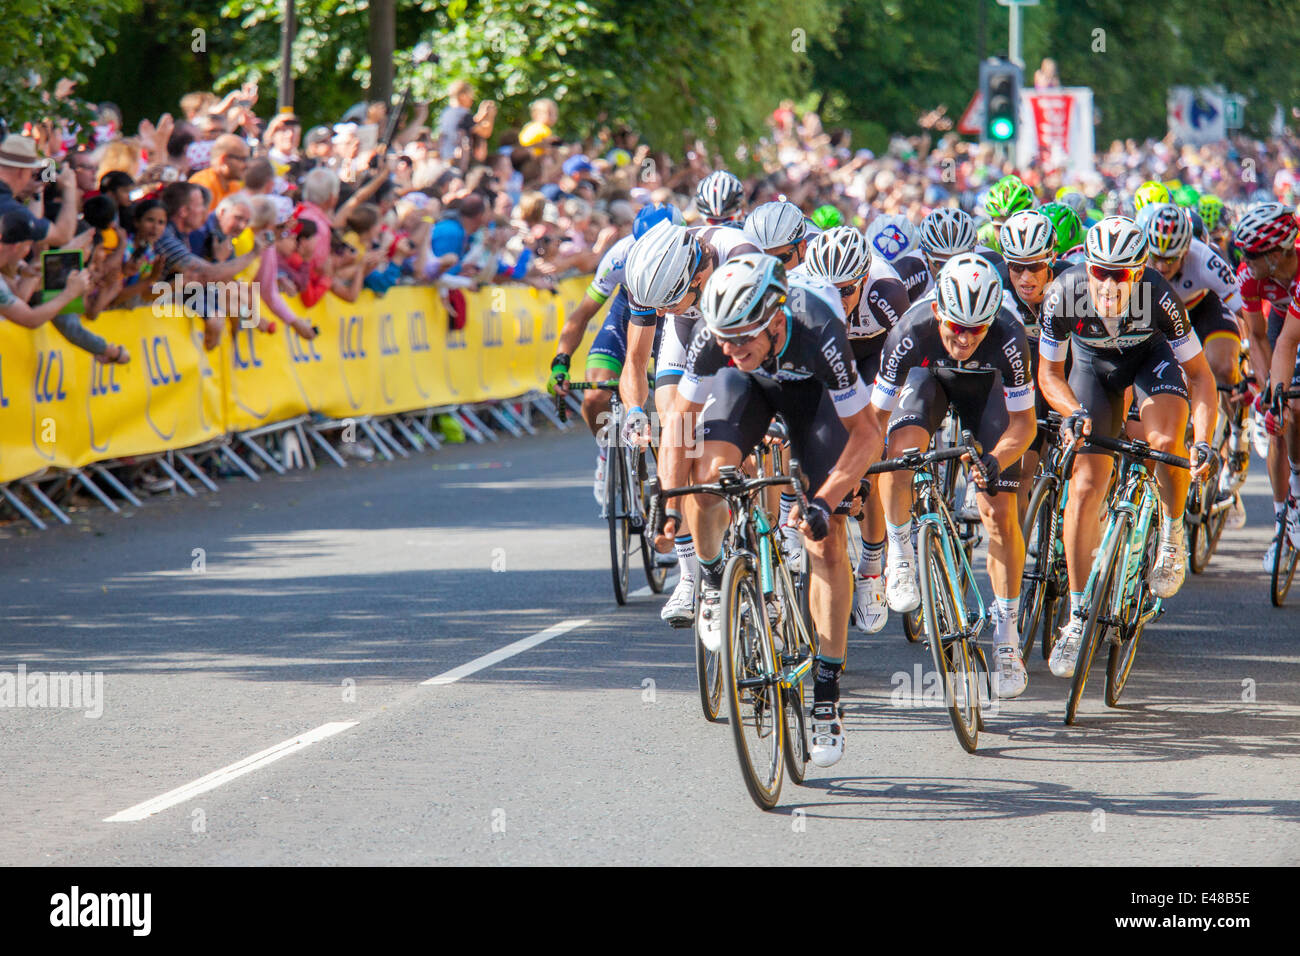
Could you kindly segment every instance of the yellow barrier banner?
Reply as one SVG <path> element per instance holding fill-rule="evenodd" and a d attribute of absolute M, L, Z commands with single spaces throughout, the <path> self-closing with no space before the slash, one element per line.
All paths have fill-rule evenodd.
<path fill-rule="evenodd" d="M 493 286 L 466 294 L 468 319 L 464 330 L 449 331 L 448 314 L 435 288 L 396 286 L 380 299 L 366 290 L 355 304 L 328 296 L 309 310 L 289 299 L 290 307 L 320 328 L 317 337 L 307 342 L 279 321 L 273 334 L 238 327 L 224 334 L 220 348 L 208 353 L 202 347 L 202 321 L 193 317 L 157 317 L 149 307 L 104 313 L 88 326 L 109 341 L 124 343 L 132 357 L 126 366 L 106 366 L 66 341 L 50 324 L 33 331 L 0 320 L 0 483 L 53 467 L 78 467 L 95 461 L 186 448 L 229 433 L 251 430 L 309 412 L 339 419 L 509 398 L 545 387 L 563 318 L 584 298 L 587 276 L 561 281 L 557 294 L 522 286 Z M 594 317 L 571 365 L 580 377 L 587 351 L 604 313 Z"/>

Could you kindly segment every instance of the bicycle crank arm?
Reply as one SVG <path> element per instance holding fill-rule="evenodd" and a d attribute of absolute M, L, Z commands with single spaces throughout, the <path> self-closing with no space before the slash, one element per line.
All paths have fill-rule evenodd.
<path fill-rule="evenodd" d="M 783 672 L 780 681 L 783 687 L 792 688 L 800 685 L 811 671 L 813 662 L 812 658 L 804 658 L 801 662 Z M 782 662 L 788 664 L 789 660 Z"/>

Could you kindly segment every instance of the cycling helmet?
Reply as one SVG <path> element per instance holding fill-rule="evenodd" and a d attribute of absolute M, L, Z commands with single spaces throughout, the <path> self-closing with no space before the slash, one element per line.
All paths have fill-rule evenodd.
<path fill-rule="evenodd" d="M 1143 232 L 1131 218 L 1117 216 L 1111 216 L 1103 219 L 1088 231 L 1085 242 L 1085 256 L 1089 263 L 1115 268 L 1138 267 L 1145 264 L 1148 256 L 1148 246 Z"/>
<path fill-rule="evenodd" d="M 1170 203 L 1152 204 L 1144 207 L 1143 212 L 1151 211 L 1144 228 L 1146 239 L 1151 253 L 1160 257 L 1172 259 L 1182 255 L 1190 245 L 1193 235 L 1192 222 L 1183 208 Z"/>
<path fill-rule="evenodd" d="M 761 249 L 766 250 L 797 243 L 807 235 L 806 221 L 801 210 L 793 203 L 781 201 L 772 201 L 758 205 L 753 209 L 744 223 L 743 230 L 748 239 Z"/>
<path fill-rule="evenodd" d="M 749 253 L 728 260 L 716 269 L 705 284 L 701 297 L 700 308 L 705 322 L 709 329 L 724 338 L 739 328 L 750 326 L 773 306 L 784 302 L 788 288 L 785 270 L 777 257 L 759 253 Z"/>
<path fill-rule="evenodd" d="M 898 214 L 885 214 L 876 217 L 868 226 L 865 233 L 866 239 L 874 254 L 879 254 L 887 261 L 893 263 L 902 256 L 918 247 L 920 238 L 917 228 L 906 216 Z"/>
<path fill-rule="evenodd" d="M 1053 224 L 1056 242 L 1055 251 L 1060 255 L 1084 242 L 1086 232 L 1080 216 L 1075 209 L 1065 203 L 1049 203 L 1040 207 L 1038 211 L 1049 218 Z"/>
<path fill-rule="evenodd" d="M 1208 233 L 1203 220 L 1195 208 L 1187 207 L 1186 212 L 1192 225 L 1192 234 L 1194 238 L 1204 242 L 1208 242 Z"/>
<path fill-rule="evenodd" d="M 857 281 L 867 274 L 871 266 L 872 249 L 862 232 L 851 226 L 839 226 L 827 230 L 814 238 L 809 244 L 804 263 L 807 272 L 835 284 Z"/>
<path fill-rule="evenodd" d="M 1179 206 L 1186 207 L 1195 208 L 1199 201 L 1200 197 L 1200 192 L 1190 185 L 1183 185 L 1174 190 L 1172 194 L 1172 201 Z"/>
<path fill-rule="evenodd" d="M 1202 196 L 1197 205 L 1197 210 L 1201 217 L 1208 232 L 1214 232 L 1222 220 L 1225 225 L 1229 217 L 1224 202 L 1218 197 L 1212 194 Z"/>
<path fill-rule="evenodd" d="M 984 203 L 986 213 L 993 219 L 1002 219 L 1016 212 L 1033 208 L 1034 198 L 1032 191 L 1018 177 L 1008 176 L 999 181 L 989 192 Z"/>
<path fill-rule="evenodd" d="M 1055 193 L 1053 198 L 1055 202 L 1059 203 L 1063 201 L 1063 197 L 1072 193 L 1080 193 L 1080 191 L 1077 187 L 1065 185 L 1058 188 Z"/>
<path fill-rule="evenodd" d="M 1001 252 L 1008 261 L 1024 261 L 1037 260 L 1053 254 L 1056 246 L 1055 226 L 1051 219 L 1038 210 L 1026 210 L 1013 214 L 1004 221 L 999 236 Z"/>
<path fill-rule="evenodd" d="M 941 207 L 930 212 L 922 222 L 920 229 L 920 245 L 925 252 L 933 256 L 948 257 L 973 250 L 977 241 L 975 224 L 971 216 L 959 209 Z"/>
<path fill-rule="evenodd" d="M 744 196 L 744 189 L 739 179 L 726 170 L 718 170 L 709 174 L 698 184 L 696 192 L 696 204 L 702 215 L 712 219 L 728 219 L 740 214 Z"/>
<path fill-rule="evenodd" d="M 1089 204 L 1087 196 L 1077 190 L 1067 193 L 1056 202 L 1073 210 L 1081 222 L 1088 214 Z"/>
<path fill-rule="evenodd" d="M 673 224 L 681 225 L 683 221 L 680 211 L 674 205 L 667 203 L 645 205 L 637 214 L 633 224 L 632 235 L 638 239 L 660 221 L 667 221 Z"/>
<path fill-rule="evenodd" d="M 827 230 L 842 225 L 844 220 L 838 208 L 830 204 L 826 204 L 817 208 L 810 217 L 813 223 L 822 230 Z"/>
<path fill-rule="evenodd" d="M 946 318 L 955 323 L 973 326 L 989 326 L 1001 310 L 1003 287 L 996 269 L 987 259 L 973 253 L 963 253 L 950 258 L 940 271 L 936 281 L 935 297 L 940 310 Z"/>
<path fill-rule="evenodd" d="M 1171 200 L 1169 192 L 1163 183 L 1156 181 L 1146 181 L 1139 186 L 1135 192 L 1133 199 L 1135 210 L 1140 210 L 1149 203 L 1169 203 Z"/>
<path fill-rule="evenodd" d="M 625 263 L 625 280 L 629 296 L 636 305 L 649 309 L 662 309 L 680 300 L 686 293 L 702 258 L 703 249 L 699 240 L 684 227 L 662 220 L 634 242 Z"/>
<path fill-rule="evenodd" d="M 1291 246 L 1295 241 L 1300 225 L 1289 207 L 1277 202 L 1265 202 L 1252 207 L 1243 214 L 1234 234 L 1234 242 L 1248 256 L 1256 256 L 1278 247 Z"/>

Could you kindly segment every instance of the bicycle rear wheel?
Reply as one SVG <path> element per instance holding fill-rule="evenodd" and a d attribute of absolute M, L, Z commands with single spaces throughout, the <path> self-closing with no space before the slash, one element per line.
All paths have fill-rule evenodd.
<path fill-rule="evenodd" d="M 1292 583 L 1300 553 L 1292 545 L 1283 525 L 1279 530 L 1278 552 L 1271 577 L 1271 601 L 1274 606 L 1279 607 L 1283 606 Z"/>
<path fill-rule="evenodd" d="M 924 624 L 936 668 L 941 677 L 944 699 L 955 732 L 963 748 L 971 753 L 976 752 L 980 720 L 977 671 L 969 643 L 961 636 L 953 638 L 960 630 L 956 595 L 946 572 L 942 544 L 932 525 L 928 523 L 921 527 L 918 543 L 918 555 L 921 566 L 920 585 Z"/>
<path fill-rule="evenodd" d="M 606 513 L 609 529 L 611 566 L 615 598 L 619 607 L 626 604 L 628 592 L 629 558 L 632 544 L 629 522 L 630 503 L 629 486 L 624 453 L 621 447 L 610 448 L 607 457 L 606 496 Z"/>
<path fill-rule="evenodd" d="M 644 569 L 648 584 L 653 594 L 660 594 L 664 591 L 667 577 L 671 567 L 659 564 L 653 544 L 654 533 L 645 523 L 650 512 L 652 505 L 647 487 L 647 461 L 648 451 L 639 450 L 632 455 L 636 465 L 633 473 L 631 500 L 641 502 L 637 514 L 641 528 L 639 536 Z"/>
<path fill-rule="evenodd" d="M 1114 588 L 1122 586 L 1122 582 L 1118 579 L 1118 555 L 1120 543 L 1126 541 L 1129 533 L 1127 515 L 1119 514 L 1115 519 L 1115 530 L 1108 550 L 1100 557 L 1103 562 L 1098 586 L 1093 593 L 1081 646 L 1074 673 L 1064 723 L 1071 726 L 1074 722 L 1096 648 L 1111 625 L 1106 622 L 1112 610 Z"/>
<path fill-rule="evenodd" d="M 723 576 L 721 610 L 724 632 L 722 651 L 731 728 L 746 787 L 755 803 L 762 809 L 771 809 L 779 798 L 784 768 L 783 750 L 785 723 L 782 712 L 783 704 L 765 606 L 746 556 L 736 554 L 728 562 Z"/>

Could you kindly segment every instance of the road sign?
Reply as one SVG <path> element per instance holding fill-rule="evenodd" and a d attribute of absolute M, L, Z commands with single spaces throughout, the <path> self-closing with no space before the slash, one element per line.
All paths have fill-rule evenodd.
<path fill-rule="evenodd" d="M 956 126 L 957 131 L 963 135 L 978 136 L 982 135 L 984 120 L 984 101 L 981 92 L 977 90 L 959 120 Z"/>
<path fill-rule="evenodd" d="M 1229 94 L 1224 101 L 1224 122 L 1227 129 L 1233 130 L 1242 128 L 1245 102 L 1245 97 L 1235 94 Z"/>

